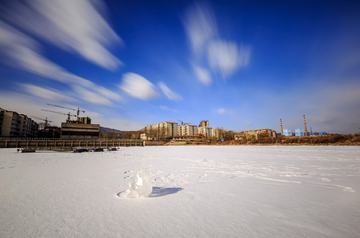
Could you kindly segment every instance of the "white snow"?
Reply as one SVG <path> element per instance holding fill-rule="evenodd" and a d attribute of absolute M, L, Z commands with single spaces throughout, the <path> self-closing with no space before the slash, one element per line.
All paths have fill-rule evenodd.
<path fill-rule="evenodd" d="M 26 153 L 17 153 L 15 149 L 0 149 L 0 237 L 360 237 L 360 147 L 326 146 L 322 147 L 308 146 L 183 146 L 162 147 L 126 147 L 114 152 L 82 153 L 48 152 Z M 131 176 L 137 177 L 137 172 L 144 167 L 151 173 L 152 192 L 148 197 L 130 198 L 123 196 L 129 188 Z"/>

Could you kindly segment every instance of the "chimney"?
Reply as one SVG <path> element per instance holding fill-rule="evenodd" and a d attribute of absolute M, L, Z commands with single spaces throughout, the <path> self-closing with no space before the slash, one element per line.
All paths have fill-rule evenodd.
<path fill-rule="evenodd" d="M 303 115 L 304 119 L 305 135 L 306 137 L 308 135 L 307 132 L 306 122 L 305 115 Z"/>
<path fill-rule="evenodd" d="M 281 135 L 283 135 L 283 129 L 282 124 L 282 120 L 280 118 L 280 125 L 281 131 Z"/>

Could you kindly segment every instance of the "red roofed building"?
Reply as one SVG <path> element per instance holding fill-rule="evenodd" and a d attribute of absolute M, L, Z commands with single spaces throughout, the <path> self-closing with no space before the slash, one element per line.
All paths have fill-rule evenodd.
<path fill-rule="evenodd" d="M 199 134 L 193 135 L 178 135 L 173 137 L 173 140 L 176 141 L 181 141 L 198 142 L 203 142 L 205 138 L 205 135 L 204 135 L 200 133 Z"/>

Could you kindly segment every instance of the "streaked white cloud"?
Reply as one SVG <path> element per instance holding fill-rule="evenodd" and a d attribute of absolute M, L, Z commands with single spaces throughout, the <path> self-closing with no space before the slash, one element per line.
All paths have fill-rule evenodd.
<path fill-rule="evenodd" d="M 246 120 L 243 122 L 247 124 L 247 125 L 251 125 L 253 123 L 251 122 Z"/>
<path fill-rule="evenodd" d="M 171 111 L 178 113 L 178 111 L 174 109 L 171 109 L 164 105 L 161 105 L 159 106 L 162 110 Z"/>
<path fill-rule="evenodd" d="M 77 101 L 77 100 L 69 96 L 68 96 L 63 92 L 58 91 L 54 89 L 47 89 L 33 85 L 29 84 L 20 84 L 20 86 L 28 92 L 35 96 L 44 98 L 56 101 L 65 101 L 72 102 Z"/>
<path fill-rule="evenodd" d="M 78 86 L 73 86 L 74 91 L 78 96 L 80 98 L 86 101 L 96 104 L 111 106 L 114 104 L 110 101 L 110 100 L 105 97 L 102 96 L 97 93 L 93 92 Z"/>
<path fill-rule="evenodd" d="M 131 96 L 143 100 L 147 100 L 155 98 L 159 96 L 158 92 L 155 90 L 155 86 L 149 81 L 143 77 L 137 74 L 133 73 L 127 73 L 123 75 L 123 76 L 121 84 L 119 86 L 120 88 Z"/>
<path fill-rule="evenodd" d="M 224 108 L 220 108 L 217 110 L 218 114 L 226 114 L 226 110 Z"/>
<path fill-rule="evenodd" d="M 220 70 L 223 76 L 227 76 L 233 73 L 236 69 L 247 66 L 249 62 L 250 56 L 250 48 L 242 46 L 238 47 L 236 43 L 232 42 L 229 42 L 218 40 L 209 43 L 208 48 L 208 59 L 210 67 L 214 70 Z"/>
<path fill-rule="evenodd" d="M 175 100 L 176 101 L 182 100 L 181 94 L 180 96 L 179 94 L 174 92 L 170 89 L 168 88 L 164 82 L 159 82 L 158 84 L 163 93 L 171 100 Z"/>
<path fill-rule="evenodd" d="M 189 9 L 186 13 L 184 24 L 185 28 L 188 38 L 193 50 L 199 53 L 199 52 L 206 42 L 218 35 L 218 29 L 217 31 L 216 21 L 212 11 L 207 6 L 197 3 L 194 7 Z"/>
<path fill-rule="evenodd" d="M 202 83 L 206 85 L 210 85 L 212 81 L 211 76 L 209 71 L 205 69 L 200 67 L 194 66 L 194 71 L 197 77 Z"/>
<path fill-rule="evenodd" d="M 114 70 L 122 63 L 115 56 L 108 51 L 107 47 L 111 46 L 115 43 L 122 43 L 122 40 L 117 35 L 99 12 L 94 5 L 96 2 L 96 7 L 104 9 L 105 7 L 101 1 L 79 0 L 75 1 L 69 0 L 54 0 L 50 1 L 44 0 L 35 0 L 31 1 L 25 1 L 25 5 L 19 1 L 14 1 L 11 7 L 7 11 L 6 15 L 8 20 L 22 28 L 55 45 L 65 50 L 76 52 L 89 61 L 107 69 Z"/>
<path fill-rule="evenodd" d="M 121 119 L 115 118 L 117 119 L 111 118 L 113 119 L 107 119 L 103 118 L 101 122 L 104 127 L 106 127 L 120 130 L 127 131 L 136 131 L 144 128 L 144 125 L 136 121 L 131 120 L 127 119 Z"/>
<path fill-rule="evenodd" d="M 218 31 L 218 28 L 214 14 L 212 10 L 208 5 L 202 4 L 196 4 L 186 12 L 183 24 L 189 40 L 193 54 L 193 59 L 190 60 L 193 65 L 195 74 L 200 81 L 206 85 L 211 84 L 211 72 L 216 73 L 220 72 L 224 78 L 232 75 L 237 69 L 248 66 L 250 59 L 251 52 L 250 47 L 240 44 L 222 39 Z"/>
<path fill-rule="evenodd" d="M 15 29 L 0 21 L 0 48 L 2 53 L 6 56 L 2 58 L 5 62 L 13 66 L 27 71 L 49 79 L 55 80 L 66 84 L 70 86 L 74 86 L 76 85 L 90 89 L 95 93 L 112 100 L 122 100 L 121 96 L 113 92 L 86 79 L 82 78 L 67 71 L 67 70 L 43 57 L 39 52 L 39 45 L 35 41 L 16 30 Z"/>

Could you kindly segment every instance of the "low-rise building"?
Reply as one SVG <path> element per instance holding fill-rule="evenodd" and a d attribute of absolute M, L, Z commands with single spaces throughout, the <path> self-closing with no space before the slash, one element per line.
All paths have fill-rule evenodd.
<path fill-rule="evenodd" d="M 283 129 L 283 135 L 286 136 L 292 136 L 293 134 L 292 135 L 292 130 L 290 129 Z"/>
<path fill-rule="evenodd" d="M 80 123 L 77 121 L 68 121 L 64 123 L 61 123 L 61 133 L 60 138 L 67 139 L 98 139 L 100 136 L 100 125 L 98 124 L 86 124 Z"/>
<path fill-rule="evenodd" d="M 324 136 L 329 134 L 326 132 L 309 132 L 307 133 L 311 136 Z"/>
<path fill-rule="evenodd" d="M 204 135 L 200 133 L 199 134 L 193 135 L 178 135 L 173 137 L 173 138 L 174 141 L 185 142 L 183 141 L 188 142 L 204 142 L 205 138 L 205 135 Z"/>
<path fill-rule="evenodd" d="M 305 134 L 304 130 L 300 129 L 296 129 L 295 132 L 295 136 L 305 136 Z"/>
<path fill-rule="evenodd" d="M 252 139 L 258 139 L 262 137 L 276 137 L 276 131 L 271 129 L 263 128 L 265 129 L 248 130 L 237 133 L 235 133 L 234 138 L 235 140 Z"/>

